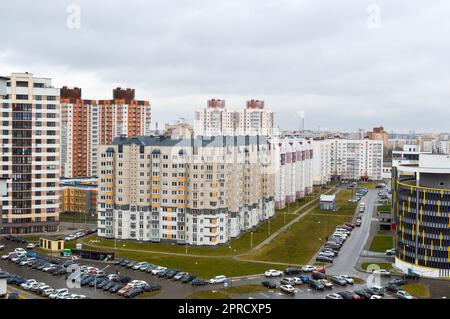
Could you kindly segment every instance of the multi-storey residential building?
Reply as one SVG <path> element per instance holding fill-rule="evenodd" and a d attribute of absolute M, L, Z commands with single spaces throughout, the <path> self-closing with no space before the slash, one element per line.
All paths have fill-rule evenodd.
<path fill-rule="evenodd" d="M 166 241 L 194 245 L 213 245 L 225 243 L 242 232 L 250 229 L 274 215 L 274 195 L 273 148 L 264 136 L 228 136 L 177 138 L 164 136 L 145 136 L 130 138 L 120 137 L 115 139 L 111 145 L 101 146 L 100 154 L 98 206 L 98 235 L 105 238 L 132 239 L 144 241 Z"/>
<path fill-rule="evenodd" d="M 295 137 L 290 138 L 286 137 L 278 137 L 271 140 L 274 150 L 275 192 L 275 204 L 276 208 L 283 208 L 288 204 L 312 192 L 313 188 L 312 167 L 313 151 L 311 141 Z"/>
<path fill-rule="evenodd" d="M 151 109 L 149 101 L 139 100 L 135 99 L 135 89 L 127 89 L 117 88 L 113 90 L 113 100 L 99 100 L 100 113 L 100 144 L 110 144 L 115 137 L 124 135 L 132 137 L 132 136 L 149 135 L 151 134 Z"/>
<path fill-rule="evenodd" d="M 264 101 L 256 100 L 251 100 L 246 102 L 246 108 L 242 110 L 227 110 L 225 107 L 225 100 L 208 100 L 208 107 L 195 111 L 194 132 L 197 135 L 211 136 L 222 135 L 248 135 L 253 136 L 257 135 L 272 136 L 274 123 L 274 113 L 264 109 Z"/>
<path fill-rule="evenodd" d="M 420 153 L 417 160 L 412 158 L 393 167 L 393 211 L 396 249 L 395 266 L 405 272 L 412 270 L 419 273 L 425 277 L 450 277 L 450 155 Z"/>
<path fill-rule="evenodd" d="M 96 160 L 97 150 L 99 143 L 99 133 L 98 135 L 99 123 L 98 106 L 96 100 L 91 100 L 81 99 L 81 89 L 63 87 L 60 92 L 61 104 L 61 176 L 65 177 L 84 176 L 93 176 L 96 172 Z"/>
<path fill-rule="evenodd" d="M 313 168 L 312 171 L 313 177 L 312 177 L 314 185 L 323 185 L 331 181 L 331 146 L 332 140 L 328 139 L 323 139 L 319 140 L 312 140 L 313 155 L 312 164 Z"/>
<path fill-rule="evenodd" d="M 108 144 L 112 142 L 113 138 L 121 135 L 134 136 L 150 134 L 151 114 L 150 102 L 146 101 L 139 101 L 134 99 L 134 89 L 124 89 L 118 88 L 113 90 L 113 100 L 104 100 L 100 101 L 81 99 L 81 88 L 73 88 L 62 87 L 61 92 L 61 102 L 62 106 L 61 142 L 62 176 L 66 178 L 92 176 L 97 175 L 98 145 L 103 144 Z"/>
<path fill-rule="evenodd" d="M 0 104 L 1 108 L 0 121 L 1 146 L 0 151 L 0 178 L 7 178 L 7 195 L 2 198 L 0 232 L 13 234 L 52 231 L 56 231 L 59 223 L 59 205 L 58 201 L 60 165 L 60 112 L 59 89 L 52 87 L 51 79 L 35 77 L 29 73 L 12 73 L 10 77 L 2 77 L 2 82 L 6 85 L 0 98 Z"/>
<path fill-rule="evenodd" d="M 314 181 L 317 184 L 322 184 L 332 179 L 339 179 L 350 180 L 357 179 L 382 180 L 383 162 L 383 140 L 377 140 L 362 139 L 354 140 L 336 138 L 328 140 L 313 140 L 313 147 L 315 156 L 313 161 Z"/>
<path fill-rule="evenodd" d="M 60 198 L 60 209 L 61 213 L 84 213 L 90 215 L 96 214 L 97 210 L 97 194 L 98 190 L 97 179 L 91 178 L 85 179 L 62 179 L 60 185 L 61 189 Z"/>

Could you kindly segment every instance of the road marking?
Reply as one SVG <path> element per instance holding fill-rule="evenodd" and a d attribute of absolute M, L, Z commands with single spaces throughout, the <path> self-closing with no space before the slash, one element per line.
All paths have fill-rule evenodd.
<path fill-rule="evenodd" d="M 266 298 L 269 298 L 269 296 L 263 293 L 259 293 Z"/>

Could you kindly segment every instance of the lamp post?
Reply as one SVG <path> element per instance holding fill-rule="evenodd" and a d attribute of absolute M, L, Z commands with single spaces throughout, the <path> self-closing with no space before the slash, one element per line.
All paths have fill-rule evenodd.
<path fill-rule="evenodd" d="M 268 234 L 270 237 L 270 225 L 271 221 L 269 218 L 268 223 Z"/>
<path fill-rule="evenodd" d="M 97 290 L 97 282 L 98 272 L 104 271 L 105 270 L 111 266 L 109 265 L 107 265 L 107 266 L 100 270 L 101 271 L 96 272 L 95 276 L 94 291 L 94 296 L 96 296 Z"/>
<path fill-rule="evenodd" d="M 251 233 L 251 240 L 250 245 L 251 243 L 251 249 L 253 246 L 253 230 Z"/>

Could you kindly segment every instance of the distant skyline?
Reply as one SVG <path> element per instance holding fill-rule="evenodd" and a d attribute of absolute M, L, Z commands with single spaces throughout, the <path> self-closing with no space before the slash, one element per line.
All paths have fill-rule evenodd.
<path fill-rule="evenodd" d="M 383 125 L 387 132 L 407 133 L 411 130 L 424 133 L 448 131 L 450 91 L 450 43 L 449 1 L 372 1 L 348 0 L 344 2 L 301 0 L 155 1 L 56 1 L 9 1 L 1 4 L 2 24 L 9 27 L 3 30 L 0 52 L 0 75 L 8 75 L 12 72 L 29 72 L 38 76 L 51 77 L 55 86 L 77 86 L 82 88 L 84 98 L 102 99 L 111 97 L 116 86 L 136 88 L 136 99 L 149 99 L 153 107 L 153 127 L 182 118 L 192 121 L 195 109 L 204 107 L 209 98 L 225 99 L 227 107 L 234 109 L 245 107 L 245 100 L 264 99 L 266 107 L 276 113 L 276 125 L 283 129 L 300 129 L 302 111 L 305 115 L 305 129 L 316 130 L 320 127 L 335 131 L 351 132 Z"/>

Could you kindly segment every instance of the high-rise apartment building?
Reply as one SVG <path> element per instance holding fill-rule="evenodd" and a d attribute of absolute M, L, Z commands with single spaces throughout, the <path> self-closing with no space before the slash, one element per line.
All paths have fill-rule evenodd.
<path fill-rule="evenodd" d="M 225 108 L 225 100 L 209 100 L 206 108 L 200 109 L 195 112 L 194 131 L 196 135 L 212 136 L 221 135 L 248 135 L 253 136 L 257 135 L 272 136 L 274 123 L 274 112 L 264 109 L 264 101 L 256 100 L 251 100 L 246 102 L 246 108 L 242 110 L 229 110 Z"/>
<path fill-rule="evenodd" d="M 149 101 L 134 100 L 135 89 L 126 89 L 117 88 L 113 90 L 113 100 L 90 100 L 82 99 L 80 88 L 72 88 L 62 87 L 61 92 L 61 106 L 62 110 L 61 129 L 61 164 L 62 176 L 67 178 L 93 176 L 97 175 L 98 165 L 98 148 L 100 144 L 110 144 L 114 137 L 124 135 L 128 136 L 149 135 L 151 122 L 151 109 Z"/>
<path fill-rule="evenodd" d="M 101 146 L 99 164 L 98 221 L 98 235 L 102 237 L 156 242 L 165 241 L 195 245 L 216 245 L 226 242 L 274 215 L 274 195 L 273 148 L 264 136 L 228 136 L 177 138 L 162 136 L 141 136 L 132 138 L 118 137 L 109 145 Z"/>
<path fill-rule="evenodd" d="M 275 193 L 275 202 L 276 208 L 284 208 L 286 204 L 291 203 L 313 191 L 313 168 L 312 166 L 313 152 L 311 141 L 302 138 L 294 137 L 278 137 L 270 140 L 274 149 Z"/>
<path fill-rule="evenodd" d="M 313 147 L 315 155 L 313 159 L 314 183 L 318 184 L 322 184 L 332 179 L 337 179 L 352 180 L 357 179 L 382 180 L 383 162 L 383 140 L 368 140 L 370 139 L 355 140 L 335 138 L 336 139 L 313 140 Z"/>
<path fill-rule="evenodd" d="M 59 90 L 52 86 L 51 79 L 35 77 L 29 73 L 13 73 L 9 76 L 2 77 L 3 87 L 0 97 L 1 112 L 0 117 L 0 139 L 1 143 L 0 154 L 0 178 L 7 178 L 7 195 L 2 198 L 0 232 L 16 234 L 38 232 L 49 232 L 57 230 L 59 222 L 59 186 L 60 164 L 60 111 Z"/>

